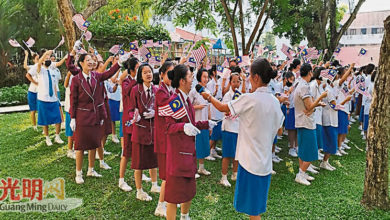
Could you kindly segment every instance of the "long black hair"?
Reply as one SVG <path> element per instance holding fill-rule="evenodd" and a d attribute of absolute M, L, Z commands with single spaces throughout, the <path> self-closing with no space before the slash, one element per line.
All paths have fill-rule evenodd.
<path fill-rule="evenodd" d="M 153 69 L 148 63 L 144 63 L 140 65 L 137 72 L 136 80 L 138 84 L 142 84 L 143 82 L 142 75 L 142 71 L 145 67 L 149 67 L 152 72 L 151 72 L 153 76 Z"/>
<path fill-rule="evenodd" d="M 173 88 L 179 88 L 180 84 L 180 80 L 183 79 L 185 80 L 187 75 L 188 70 L 187 66 L 186 66 L 182 64 L 175 66 L 173 70 L 173 74 L 167 76 L 172 80 L 172 84 L 171 84 Z"/>
<path fill-rule="evenodd" d="M 270 64 L 267 59 L 261 58 L 257 58 L 252 64 L 250 68 L 250 70 L 251 74 L 255 75 L 255 74 L 260 76 L 261 79 L 264 84 L 268 84 L 272 78 L 274 78 L 277 73 L 274 71 L 273 70 Z"/>

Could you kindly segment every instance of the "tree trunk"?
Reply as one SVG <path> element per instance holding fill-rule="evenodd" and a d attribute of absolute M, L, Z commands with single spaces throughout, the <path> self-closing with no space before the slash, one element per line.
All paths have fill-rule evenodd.
<path fill-rule="evenodd" d="M 242 42 L 241 43 L 243 56 L 244 55 L 247 55 L 243 53 L 245 53 L 245 33 L 244 22 L 243 15 L 242 0 L 239 0 L 239 18 L 241 33 L 241 40 Z"/>
<path fill-rule="evenodd" d="M 239 53 L 238 47 L 236 34 L 235 32 L 234 21 L 230 14 L 230 12 L 227 4 L 225 0 L 221 0 L 221 3 L 224 9 L 225 14 L 228 20 L 229 24 L 232 34 L 232 38 L 234 46 L 235 54 L 236 57 L 237 55 L 238 57 Z"/>
<path fill-rule="evenodd" d="M 375 82 L 373 94 L 373 98 L 370 111 L 370 122 L 368 131 L 366 169 L 363 196 L 361 202 L 364 206 L 370 209 L 372 208 L 389 209 L 390 205 L 388 195 L 388 150 L 390 138 L 390 90 L 387 88 L 390 83 L 390 15 L 384 22 L 385 31 L 381 47 L 379 67 Z"/>
<path fill-rule="evenodd" d="M 71 0 L 57 0 L 57 8 L 59 15 L 61 21 L 63 25 L 65 30 L 65 34 L 66 44 L 68 48 L 68 49 L 72 48 L 76 40 L 76 32 L 75 27 L 73 23 L 72 18 L 75 12 L 72 4 Z"/>

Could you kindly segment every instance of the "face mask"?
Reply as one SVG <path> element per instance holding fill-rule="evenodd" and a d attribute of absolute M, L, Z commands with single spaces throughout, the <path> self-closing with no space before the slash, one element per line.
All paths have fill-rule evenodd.
<path fill-rule="evenodd" d="M 46 60 L 45 62 L 45 66 L 48 67 L 51 65 L 51 60 Z"/>
<path fill-rule="evenodd" d="M 287 81 L 286 84 L 287 87 L 291 87 L 292 85 L 293 84 L 289 81 Z"/>

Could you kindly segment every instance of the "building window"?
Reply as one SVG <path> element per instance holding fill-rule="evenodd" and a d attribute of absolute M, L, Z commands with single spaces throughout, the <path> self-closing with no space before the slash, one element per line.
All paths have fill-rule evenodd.
<path fill-rule="evenodd" d="M 383 34 L 384 32 L 384 28 L 378 28 L 378 34 Z"/>
<path fill-rule="evenodd" d="M 378 28 L 372 28 L 371 33 L 372 34 L 378 34 Z"/>
<path fill-rule="evenodd" d="M 350 29 L 350 35 L 356 35 L 356 29 Z"/>
<path fill-rule="evenodd" d="M 367 33 L 367 29 L 366 28 L 362 28 L 361 30 L 361 34 L 364 35 L 368 34 Z"/>

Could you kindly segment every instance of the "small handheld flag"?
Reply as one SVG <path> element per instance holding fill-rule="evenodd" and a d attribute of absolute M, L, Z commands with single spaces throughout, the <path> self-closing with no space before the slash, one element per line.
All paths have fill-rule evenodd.
<path fill-rule="evenodd" d="M 64 44 L 65 40 L 64 36 L 63 35 L 59 43 L 53 50 L 54 51 L 62 45 Z"/>
<path fill-rule="evenodd" d="M 336 54 L 340 53 L 341 49 L 342 48 L 337 47 L 334 52 L 334 53 L 338 53 Z"/>
<path fill-rule="evenodd" d="M 25 42 L 27 47 L 30 48 L 35 44 L 35 40 L 34 39 L 30 37 L 26 42 Z"/>
<path fill-rule="evenodd" d="M 158 112 L 159 116 L 173 117 L 175 119 L 179 119 L 183 118 L 186 114 L 186 111 L 184 106 L 179 96 L 177 96 L 177 97 L 167 104 L 158 108 Z"/>
<path fill-rule="evenodd" d="M 109 50 L 109 52 L 113 54 L 117 54 L 119 51 L 121 47 L 121 45 L 113 45 Z"/>
<path fill-rule="evenodd" d="M 14 39 L 9 39 L 9 41 L 8 41 L 11 46 L 14 47 L 21 47 L 21 45 Z"/>
<path fill-rule="evenodd" d="M 368 51 L 363 48 L 362 47 L 359 53 L 359 55 L 365 55 L 367 52 Z"/>
<path fill-rule="evenodd" d="M 241 92 L 236 89 L 233 96 L 232 100 L 234 100 L 238 99 L 241 94 Z"/>

